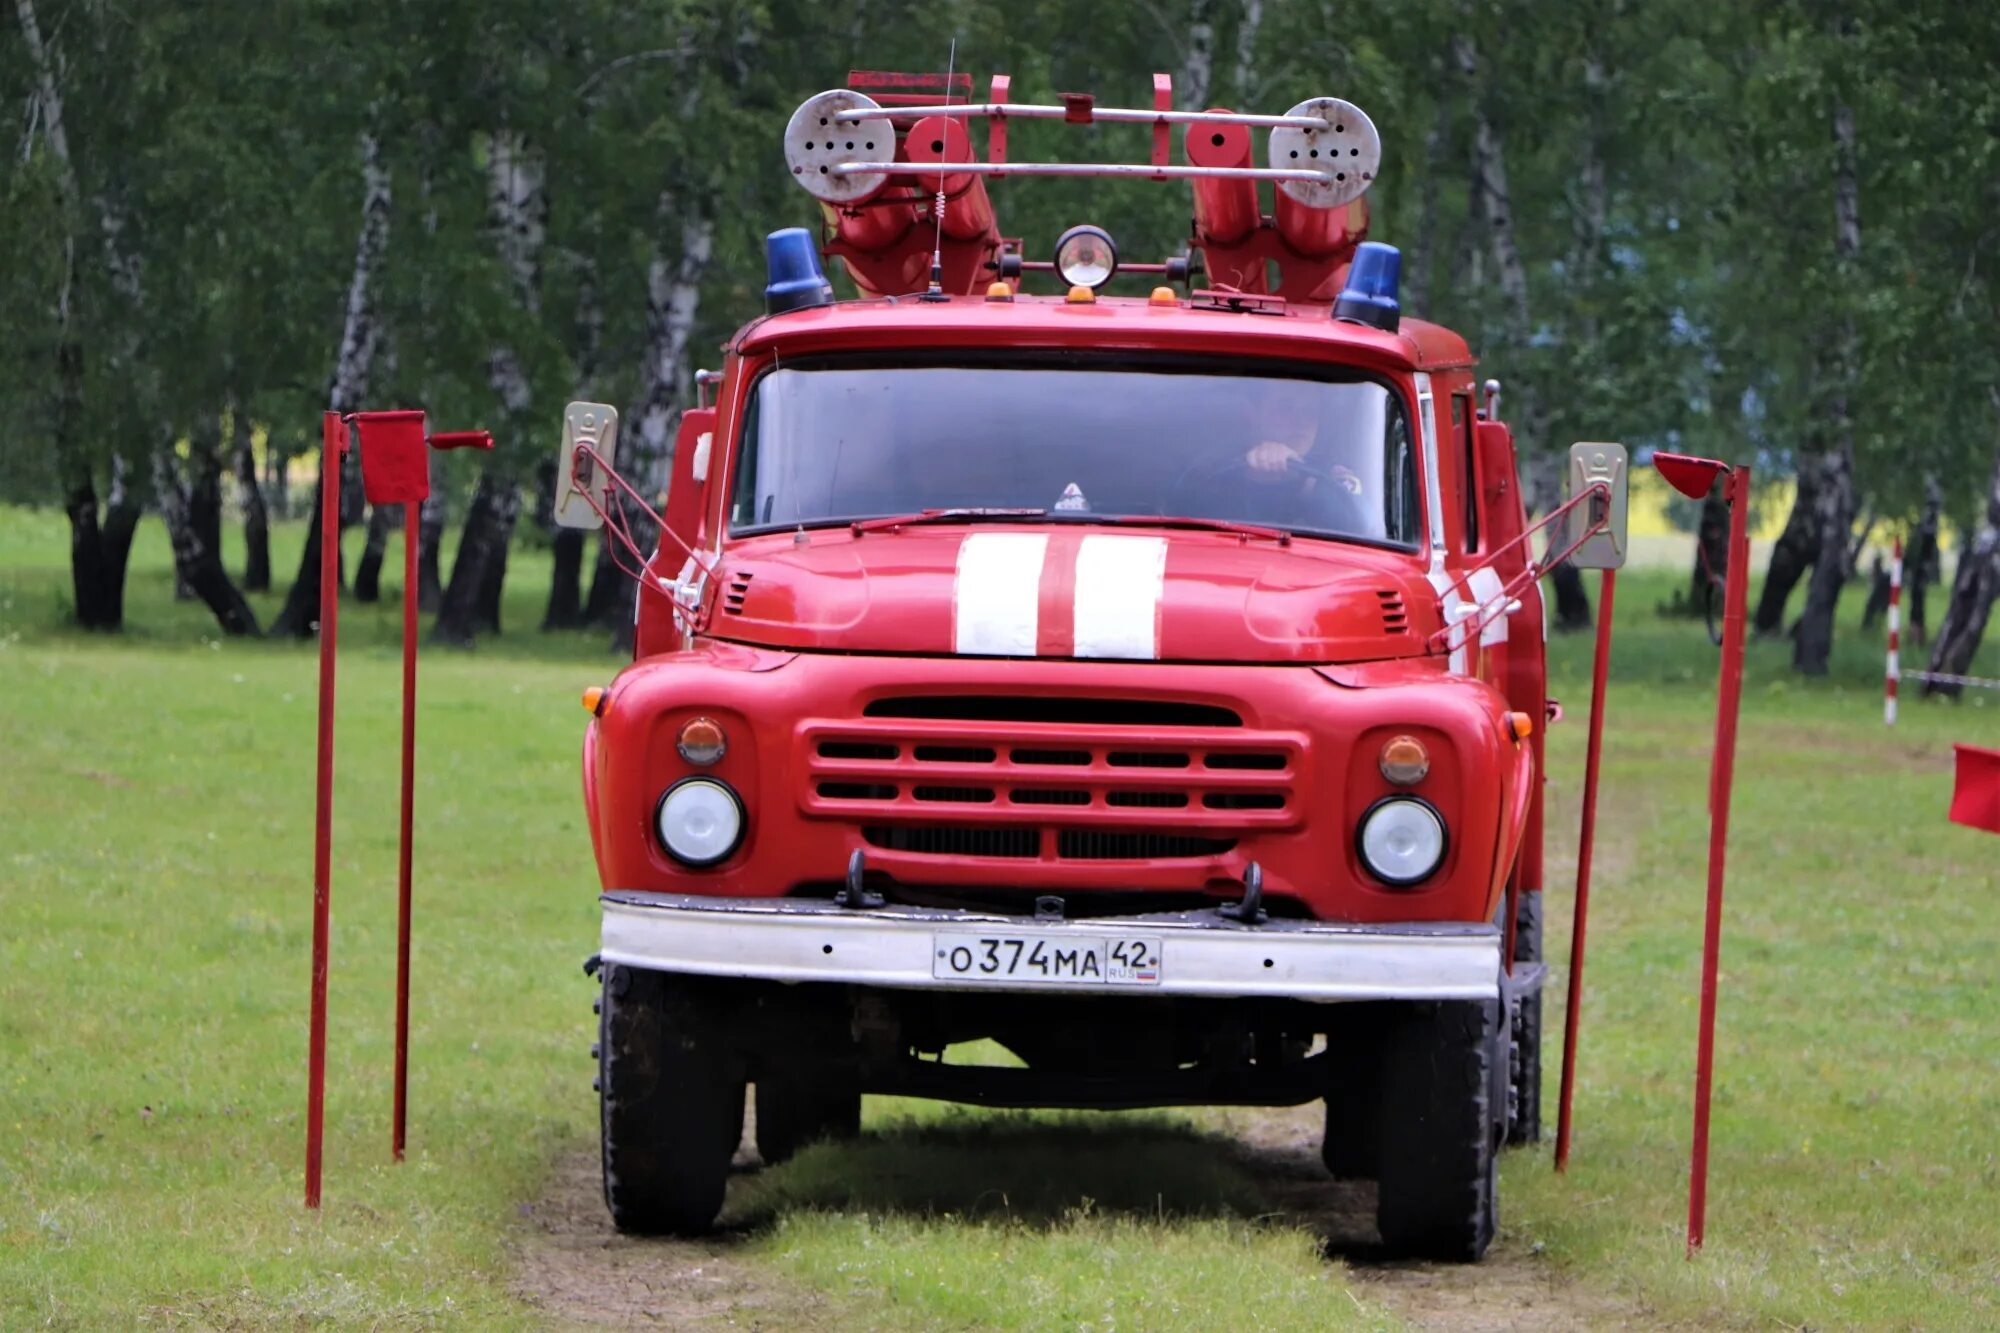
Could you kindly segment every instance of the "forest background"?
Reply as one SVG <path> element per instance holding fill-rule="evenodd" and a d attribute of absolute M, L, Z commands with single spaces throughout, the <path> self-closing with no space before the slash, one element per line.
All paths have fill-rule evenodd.
<path fill-rule="evenodd" d="M 1339 94 L 1369 110 L 1386 142 L 1371 234 L 1404 249 L 1404 308 L 1461 329 L 1501 380 L 1538 503 L 1556 493 L 1555 459 L 1577 437 L 1749 460 L 1777 486 L 1756 626 L 1790 636 L 1797 671 L 1826 672 L 1840 592 L 1856 580 L 1870 539 L 1905 538 L 1932 669 L 1967 670 L 2000 587 L 2000 84 L 2000 9 L 1957 5 L 1484 0 L 1074 3 L 695 3 L 690 0 L 423 0 L 409 3 L 14 0 L 0 35 L 0 99 L 18 112 L 0 195 L 0 503 L 61 507 L 70 522 L 71 618 L 117 631 L 133 530 L 155 513 L 171 533 L 181 595 L 207 603 L 223 632 L 310 635 L 318 620 L 315 538 L 294 569 L 271 569 L 269 524 L 313 512 L 320 412 L 421 404 L 443 425 L 493 428 L 491 456 L 442 460 L 422 520 L 422 600 L 437 640 L 464 645 L 498 631 L 508 552 L 525 542 L 554 548 L 542 629 L 622 634 L 632 592 L 600 551 L 548 522 L 557 424 L 567 398 L 610 400 L 626 414 L 622 469 L 656 489 L 696 370 L 759 304 L 764 235 L 816 217 L 781 167 L 780 132 L 796 103 L 859 68 L 930 70 L 1008 71 L 1023 99 L 1088 88 L 1107 103 L 1144 104 L 1153 70 L 1172 74 L 1177 105 L 1277 112 L 1310 95 Z M 1103 224 L 1137 258 L 1178 252 L 1189 227 L 1186 192 L 1141 181 L 996 182 L 1002 228 L 1036 254 L 1077 220 Z M 1139 158 L 1143 129 L 1024 124 L 1015 156 Z M 1723 567 L 1722 510 L 1714 500 L 1670 513 L 1699 539 L 1680 608 L 1698 615 Z M 345 586 L 370 602 L 399 513 L 364 509 L 356 486 L 343 521 L 363 534 Z M 1559 588 L 1560 624 L 1590 623 L 1581 581 Z M 266 624 L 245 595 L 274 583 L 290 592 Z M 224 566 L 222 524 L 244 525 L 241 566 Z"/>

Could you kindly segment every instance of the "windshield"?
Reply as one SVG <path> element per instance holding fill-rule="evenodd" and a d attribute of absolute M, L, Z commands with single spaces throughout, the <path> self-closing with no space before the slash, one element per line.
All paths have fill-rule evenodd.
<path fill-rule="evenodd" d="M 757 380 L 745 415 L 730 511 L 733 534 L 942 510 L 1046 511 L 1051 518 L 1199 518 L 1400 546 L 1415 546 L 1418 531 L 1416 470 L 1409 425 L 1399 396 L 1385 383 L 1355 375 L 1316 379 L 1214 372 L 1212 362 L 1188 369 L 1111 367 L 1082 362 L 1061 366 L 828 365 L 774 370 Z"/>

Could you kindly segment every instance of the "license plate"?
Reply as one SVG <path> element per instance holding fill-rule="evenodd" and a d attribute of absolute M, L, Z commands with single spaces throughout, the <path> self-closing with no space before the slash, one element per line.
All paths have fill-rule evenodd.
<path fill-rule="evenodd" d="M 1016 983 L 1143 986 L 1159 985 L 1162 976 L 1160 939 L 1151 937 L 1114 936 L 1081 936 L 1032 932 L 984 933 L 955 931 L 934 933 L 934 979 L 998 983 Z"/>

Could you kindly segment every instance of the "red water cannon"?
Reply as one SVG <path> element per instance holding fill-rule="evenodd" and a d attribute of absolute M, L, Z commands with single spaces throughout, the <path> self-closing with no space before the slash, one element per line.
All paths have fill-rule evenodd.
<path fill-rule="evenodd" d="M 1194 193 L 1194 239 L 1215 289 L 1243 295 L 1278 295 L 1293 302 L 1332 302 L 1368 226 L 1363 195 L 1379 173 L 1382 142 L 1371 120 L 1358 106 L 1333 96 L 1307 99 L 1281 115 L 1174 109 L 1171 78 L 1155 73 L 1151 108 L 1099 106 L 1091 93 L 1064 93 L 1051 103 L 1013 103 L 1008 75 L 994 75 L 986 103 L 972 103 L 970 77 L 853 71 L 847 88 L 818 93 L 799 106 L 785 130 L 785 157 L 793 179 L 822 205 L 827 254 L 839 256 L 866 297 L 920 293 L 935 256 L 943 294 L 973 295 L 994 279 L 1062 267 L 1059 259 L 1029 261 L 1003 239 L 984 182 L 988 177 L 1085 176 L 1192 181 Z M 1151 129 L 1150 159 L 1143 162 L 1017 162 L 1008 157 L 1007 127 L 1014 120 L 1055 120 L 1075 125 L 1137 124 Z M 1192 264 L 1170 261 L 1122 268 L 1191 280 Z M 978 155 L 968 126 L 977 119 L 986 125 L 986 155 Z M 1264 166 L 1255 164 L 1253 131 L 1268 131 Z M 1174 129 L 1182 130 L 1184 162 L 1171 161 Z M 1259 190 L 1274 187 L 1268 214 Z M 1280 276 L 1274 289 L 1266 274 L 1274 264 Z M 1114 259 L 1100 280 L 1120 270 Z"/>

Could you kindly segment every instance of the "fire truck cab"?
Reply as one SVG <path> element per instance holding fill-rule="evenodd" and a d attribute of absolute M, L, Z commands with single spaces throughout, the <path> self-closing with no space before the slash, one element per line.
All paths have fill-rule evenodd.
<path fill-rule="evenodd" d="M 583 787 L 602 888 L 599 1067 L 606 1202 L 621 1230 L 686 1233 L 714 1223 L 753 1086 L 758 1152 L 777 1163 L 819 1137 L 856 1134 L 863 1094 L 897 1094 L 1017 1108 L 1326 1104 L 1325 1163 L 1335 1177 L 1377 1180 L 1381 1240 L 1404 1254 L 1476 1260 L 1494 1235 L 1497 1149 L 1538 1136 L 1544 631 L 1511 440 L 1460 336 L 1400 314 L 1394 251 L 1362 240 L 1380 143 L 1357 107 L 1318 97 L 1279 117 L 1174 111 L 1163 75 L 1150 110 L 1008 103 L 1004 78 L 976 105 L 965 84 L 860 75 L 803 105 L 786 133 L 787 166 L 821 205 L 823 231 L 774 233 L 766 312 L 730 339 L 710 403 L 684 413 L 656 550 L 643 553 L 634 663 L 590 697 Z M 1113 237 L 1073 227 L 1039 260 L 999 231 L 983 180 L 1066 170 L 1190 179 L 1196 200 L 1190 253 L 1122 269 Z M 1150 163 L 1009 163 L 1005 126 L 1031 117 L 1133 121 L 1154 132 Z M 569 410 L 561 505 L 619 525 L 611 409 L 578 403 Z M 860 299 L 833 300 L 821 253 L 842 259 Z M 1269 131 L 1268 167 L 1250 164 L 1251 131 Z M 982 119 L 988 152 L 974 154 L 966 126 Z"/>

